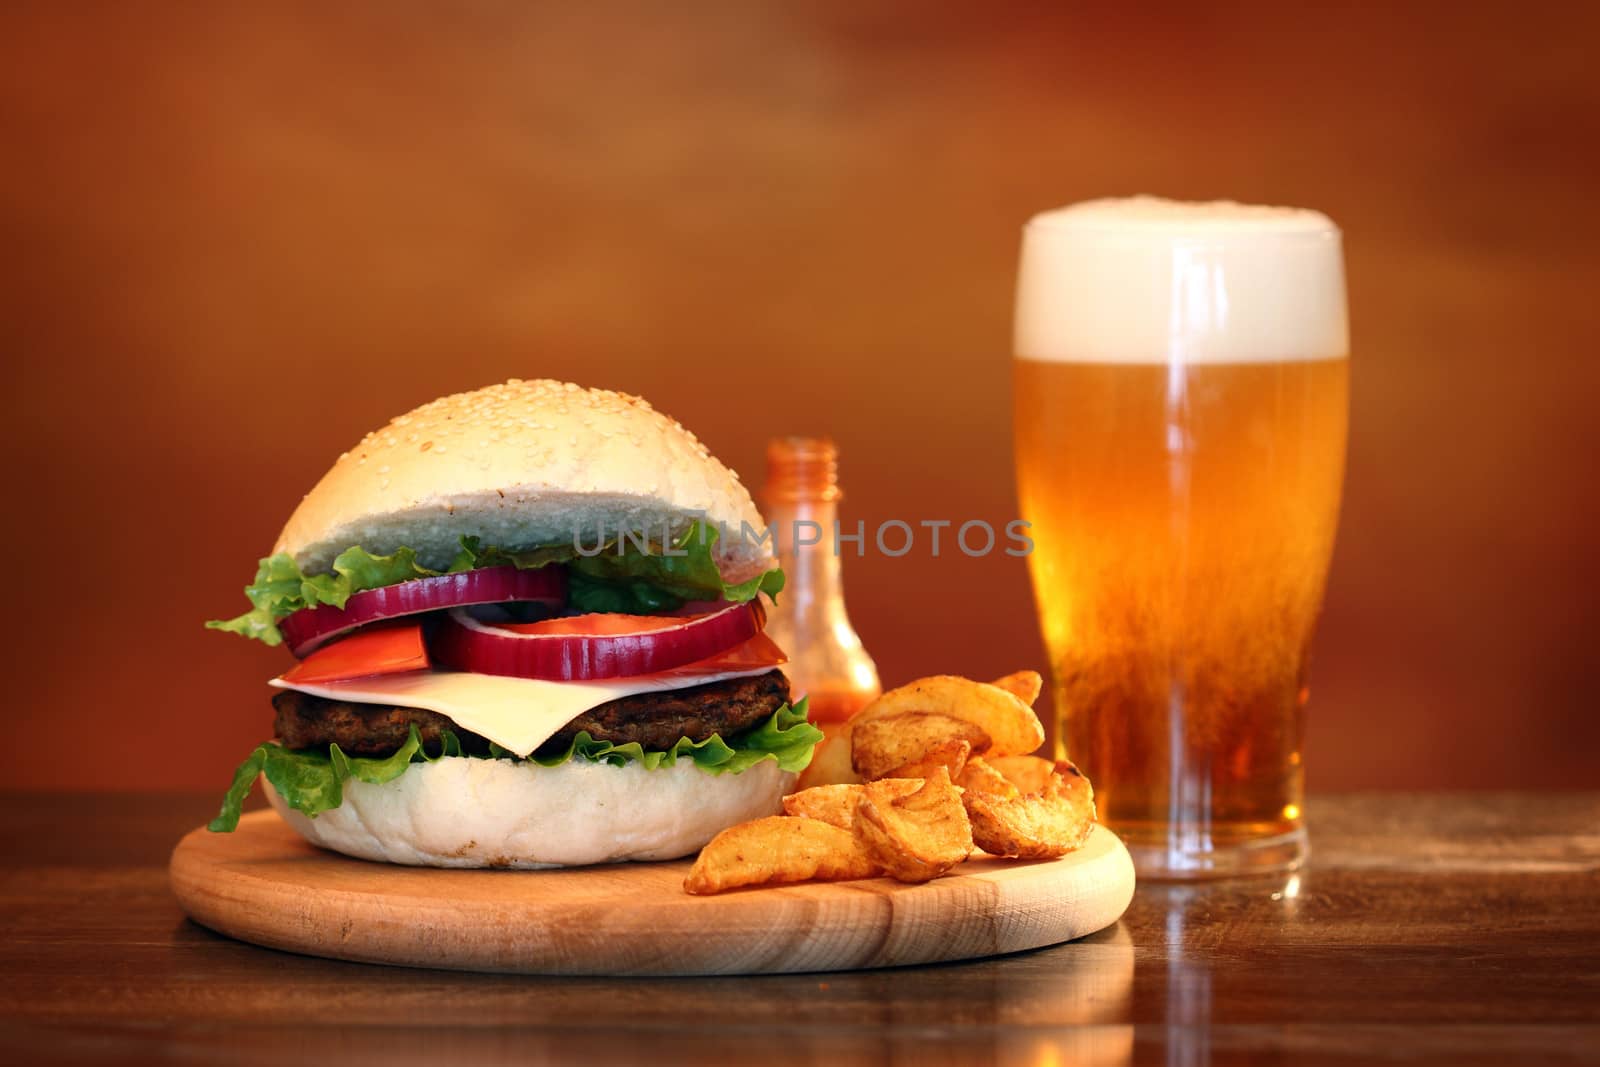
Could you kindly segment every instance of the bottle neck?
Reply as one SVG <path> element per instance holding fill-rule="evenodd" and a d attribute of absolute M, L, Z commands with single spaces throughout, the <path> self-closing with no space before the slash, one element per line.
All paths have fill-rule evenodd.
<path fill-rule="evenodd" d="M 841 566 L 834 535 L 838 505 L 830 501 L 795 501 L 778 503 L 769 507 L 769 524 L 778 543 L 778 554 L 786 576 L 784 596 L 790 597 L 791 610 L 797 615 L 820 609 L 843 608 Z"/>

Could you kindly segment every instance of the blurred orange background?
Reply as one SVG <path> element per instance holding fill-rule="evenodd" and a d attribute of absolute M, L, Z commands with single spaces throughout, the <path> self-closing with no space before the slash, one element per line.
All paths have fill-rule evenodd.
<path fill-rule="evenodd" d="M 8 4 L 0 15 L 0 221 L 8 249 L 0 289 L 7 372 L 4 455 L 14 464 L 5 531 L 13 571 L 6 627 L 13 671 L 3 781 L 15 787 L 220 787 L 271 722 L 264 683 L 288 655 L 201 629 L 201 620 L 241 610 L 240 590 L 302 492 L 362 433 L 429 397 L 513 377 L 551 376 L 640 393 L 690 426 L 755 488 L 768 435 L 825 431 L 841 445 L 846 519 L 1011 518 L 1009 329 L 1019 226 L 1034 211 L 1093 196 L 1140 192 L 1316 206 L 1345 227 L 1354 335 L 1353 423 L 1346 501 L 1313 674 L 1308 764 L 1310 786 L 1595 786 L 1600 732 L 1589 691 L 1597 638 L 1593 458 L 1600 443 L 1595 211 L 1600 103 L 1593 9 L 1459 5 L 1406 14 L 1387 5 L 1188 7 L 1182 11 L 916 3 L 653 5 L 367 3 L 328 5 Z M 889 683 L 940 670 L 989 675 L 1043 661 L 1022 561 L 920 553 L 846 560 L 850 610 Z"/>

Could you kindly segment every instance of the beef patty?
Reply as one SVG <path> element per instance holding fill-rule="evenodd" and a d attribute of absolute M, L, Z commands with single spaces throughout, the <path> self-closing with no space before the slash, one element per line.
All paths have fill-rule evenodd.
<path fill-rule="evenodd" d="M 717 733 L 726 739 L 765 720 L 789 699 L 789 684 L 780 670 L 761 675 L 713 682 L 678 690 L 637 694 L 606 702 L 573 719 L 540 748 L 540 752 L 565 750 L 579 731 L 619 745 L 637 741 L 646 749 L 666 749 L 683 736 L 699 742 Z M 424 746 L 436 752 L 443 730 L 453 731 L 467 754 L 486 755 L 490 749 L 487 739 L 458 727 L 448 716 L 424 709 L 333 700 L 282 689 L 273 696 L 276 737 L 289 749 L 323 748 L 334 742 L 347 754 L 378 758 L 392 754 L 408 739 L 410 726 L 415 723 Z"/>

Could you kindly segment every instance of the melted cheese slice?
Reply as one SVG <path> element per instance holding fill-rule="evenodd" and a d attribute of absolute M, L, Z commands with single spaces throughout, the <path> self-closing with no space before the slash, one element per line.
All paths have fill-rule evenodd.
<path fill-rule="evenodd" d="M 423 708 L 448 716 L 460 727 L 484 737 L 519 756 L 526 757 L 577 716 L 597 706 L 625 696 L 678 689 L 718 681 L 765 674 L 784 660 L 781 652 L 774 657 L 746 655 L 715 659 L 657 674 L 597 681 L 560 682 L 451 671 L 430 670 L 310 684 L 291 683 L 279 677 L 268 684 L 333 700 Z"/>

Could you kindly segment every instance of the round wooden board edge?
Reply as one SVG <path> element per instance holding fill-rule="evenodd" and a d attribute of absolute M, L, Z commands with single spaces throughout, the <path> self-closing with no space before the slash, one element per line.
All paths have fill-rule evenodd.
<path fill-rule="evenodd" d="M 234 835 L 217 835 L 198 827 L 177 844 L 168 867 L 173 891 L 187 915 L 202 926 L 238 940 L 300 954 L 358 962 L 452 970 L 553 975 L 646 976 L 826 972 L 969 960 L 1026 951 L 1077 939 L 1114 925 L 1131 902 L 1134 886 L 1133 860 L 1113 832 L 1097 825 L 1085 847 L 1058 860 L 1021 862 L 978 856 L 960 873 L 916 886 L 880 879 L 748 889 L 709 897 L 691 897 L 677 889 L 689 860 L 570 869 L 587 880 L 639 880 L 639 890 L 679 923 L 663 928 L 630 908 L 612 909 L 602 918 L 581 907 L 498 890 L 547 872 L 410 868 L 353 859 L 312 846 L 269 810 L 245 816 Z M 359 887 L 312 890 L 291 868 L 304 862 L 317 874 L 355 883 Z M 449 878 L 495 891 L 467 903 L 438 893 Z M 428 888 L 422 895 L 402 888 L 408 883 Z M 583 921 L 562 923 L 563 915 L 583 914 Z"/>

